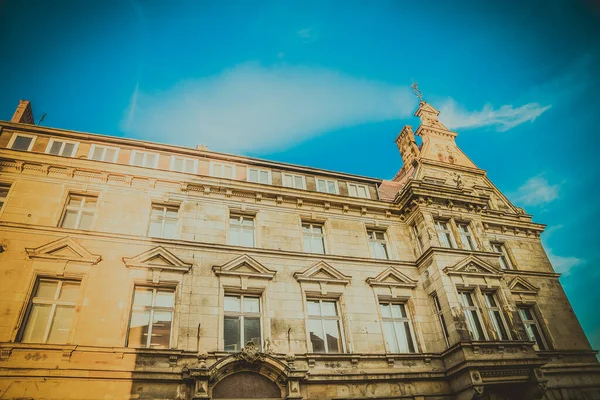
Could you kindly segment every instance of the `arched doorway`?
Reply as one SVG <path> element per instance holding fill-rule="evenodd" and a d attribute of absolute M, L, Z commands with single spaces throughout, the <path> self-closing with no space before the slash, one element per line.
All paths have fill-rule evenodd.
<path fill-rule="evenodd" d="M 219 381 L 212 390 L 212 399 L 269 399 L 273 398 L 282 399 L 282 392 L 278 385 L 267 378 L 255 372 L 244 371 L 232 374 Z"/>

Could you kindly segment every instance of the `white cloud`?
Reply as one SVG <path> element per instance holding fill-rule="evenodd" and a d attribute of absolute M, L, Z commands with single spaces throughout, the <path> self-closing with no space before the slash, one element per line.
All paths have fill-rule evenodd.
<path fill-rule="evenodd" d="M 541 176 L 537 176 L 529 179 L 511 196 L 517 204 L 524 206 L 532 205 L 533 206 L 541 205 L 549 203 L 558 198 L 560 184 L 555 184 L 551 185 L 546 179 Z"/>
<path fill-rule="evenodd" d="M 515 108 L 513 105 L 504 105 L 497 109 L 489 104 L 484 105 L 481 111 L 467 111 L 456 103 L 452 98 L 441 105 L 440 110 L 440 120 L 451 129 L 464 129 L 484 127 L 492 127 L 499 131 L 506 131 L 526 122 L 532 122 L 543 113 L 552 107 L 549 105 L 543 106 L 537 103 L 529 103 Z"/>
<path fill-rule="evenodd" d="M 316 29 L 312 27 L 308 27 L 298 30 L 296 33 L 303 43 L 309 43 L 317 41 L 319 39 L 319 35 Z"/>
<path fill-rule="evenodd" d="M 237 153 L 258 150 L 262 151 L 286 148 L 307 139 L 329 131 L 358 124 L 396 119 L 410 116 L 416 105 L 416 100 L 410 93 L 409 88 L 348 76 L 328 69 L 295 67 L 284 65 L 268 68 L 253 64 L 244 64 L 217 75 L 201 79 L 184 81 L 166 91 L 146 94 L 141 90 L 134 92 L 132 104 L 122 125 L 123 130 L 137 137 L 193 147 L 197 144 L 206 144 L 210 149 Z"/>
<path fill-rule="evenodd" d="M 550 261 L 555 271 L 564 275 L 568 275 L 573 268 L 584 264 L 585 260 L 575 257 L 568 257 L 560 256 L 553 254 L 552 249 L 546 246 L 547 254 Z"/>

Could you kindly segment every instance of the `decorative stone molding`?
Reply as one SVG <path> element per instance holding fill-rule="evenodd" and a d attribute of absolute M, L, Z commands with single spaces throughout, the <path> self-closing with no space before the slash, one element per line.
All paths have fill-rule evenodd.
<path fill-rule="evenodd" d="M 445 267 L 444 272 L 449 275 L 466 275 L 499 277 L 503 275 L 501 271 L 475 256 L 470 255 L 451 267 Z"/>
<path fill-rule="evenodd" d="M 351 282 L 351 277 L 343 274 L 339 271 L 324 261 L 322 259 L 321 261 L 302 272 L 297 272 L 293 274 L 297 281 L 302 282 L 332 283 L 345 285 Z"/>
<path fill-rule="evenodd" d="M 73 261 L 87 263 L 94 265 L 101 261 L 101 256 L 93 254 L 83 247 L 70 237 L 65 237 L 36 248 L 27 248 L 25 249 L 29 258 L 34 259 L 44 259 L 64 261 Z"/>
<path fill-rule="evenodd" d="M 416 287 L 417 282 L 413 280 L 395 268 L 394 267 L 390 267 L 372 279 L 367 277 L 366 281 L 369 285 L 373 286 L 400 287 L 408 288 L 412 288 Z"/>
<path fill-rule="evenodd" d="M 270 270 L 250 256 L 246 254 L 244 254 L 221 266 L 213 266 L 213 270 L 216 275 L 227 275 L 251 277 L 261 279 L 265 279 L 272 280 L 277 272 Z"/>
<path fill-rule="evenodd" d="M 516 276 L 508 285 L 508 287 L 512 293 L 519 294 L 531 294 L 536 295 L 539 289 L 524 278 L 520 276 Z"/>
<path fill-rule="evenodd" d="M 160 245 L 134 257 L 123 257 L 124 264 L 129 268 L 146 268 L 154 270 L 166 270 L 182 272 L 184 273 L 189 271 L 192 266 L 190 263 L 186 263 Z"/>

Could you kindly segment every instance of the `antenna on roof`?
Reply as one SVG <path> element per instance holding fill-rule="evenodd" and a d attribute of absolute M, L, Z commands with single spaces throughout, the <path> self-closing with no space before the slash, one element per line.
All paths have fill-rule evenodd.
<path fill-rule="evenodd" d="M 38 126 L 42 123 L 45 118 L 47 114 L 48 113 L 43 113 L 40 119 L 37 124 Z"/>

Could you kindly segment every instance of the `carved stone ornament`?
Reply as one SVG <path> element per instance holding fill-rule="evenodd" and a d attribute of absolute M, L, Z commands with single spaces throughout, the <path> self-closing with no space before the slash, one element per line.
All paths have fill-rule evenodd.
<path fill-rule="evenodd" d="M 252 364 L 260 360 L 264 359 L 264 354 L 260 352 L 260 351 L 254 342 L 248 341 L 242 351 L 233 355 L 238 359 L 244 361 L 250 364 Z"/>

